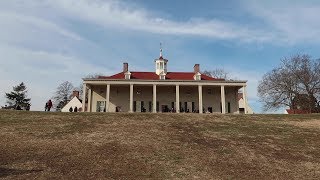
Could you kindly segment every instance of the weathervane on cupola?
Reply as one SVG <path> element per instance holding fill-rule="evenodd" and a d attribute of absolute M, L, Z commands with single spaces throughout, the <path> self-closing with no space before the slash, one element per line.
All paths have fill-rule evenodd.
<path fill-rule="evenodd" d="M 162 44 L 160 41 L 160 57 L 157 59 L 155 59 L 156 67 L 156 74 L 159 75 L 161 74 L 163 76 L 164 74 L 164 77 L 167 73 L 167 64 L 168 60 L 163 58 L 162 51 Z M 161 76 L 160 80 L 162 78 Z"/>
<path fill-rule="evenodd" d="M 162 54 L 162 43 L 160 41 L 160 58 L 158 59 L 163 59 Z"/>

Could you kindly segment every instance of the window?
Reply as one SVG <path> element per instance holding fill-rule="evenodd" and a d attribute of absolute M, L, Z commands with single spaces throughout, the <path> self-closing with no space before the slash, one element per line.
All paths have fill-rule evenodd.
<path fill-rule="evenodd" d="M 208 94 L 212 94 L 212 89 L 208 89 Z"/>
<path fill-rule="evenodd" d="M 163 69 L 163 64 L 164 63 L 160 62 L 160 69 Z"/>
<path fill-rule="evenodd" d="M 192 112 L 196 111 L 195 110 L 195 102 L 192 102 Z"/>
<path fill-rule="evenodd" d="M 159 63 L 156 63 L 156 68 L 159 69 Z"/>
<path fill-rule="evenodd" d="M 184 102 L 184 109 L 186 113 L 188 109 L 187 105 L 187 102 Z"/>
<path fill-rule="evenodd" d="M 149 101 L 149 112 L 152 112 L 152 103 L 153 102 Z"/>
<path fill-rule="evenodd" d="M 199 72 L 197 73 L 193 76 L 194 80 L 201 80 L 201 74 Z"/>
<path fill-rule="evenodd" d="M 136 112 L 136 101 L 133 101 L 133 112 Z"/>
<path fill-rule="evenodd" d="M 131 75 L 131 73 L 130 72 L 126 72 L 125 75 L 125 79 L 130 79 Z"/>
<path fill-rule="evenodd" d="M 144 107 L 144 101 L 141 101 L 141 112 L 146 112 L 146 109 Z"/>
<path fill-rule="evenodd" d="M 156 111 L 159 112 L 159 101 L 157 101 L 156 104 Z"/>
<path fill-rule="evenodd" d="M 96 110 L 96 112 L 105 112 L 105 101 L 97 101 Z"/>
<path fill-rule="evenodd" d="M 165 75 L 160 75 L 160 80 L 165 80 Z"/>

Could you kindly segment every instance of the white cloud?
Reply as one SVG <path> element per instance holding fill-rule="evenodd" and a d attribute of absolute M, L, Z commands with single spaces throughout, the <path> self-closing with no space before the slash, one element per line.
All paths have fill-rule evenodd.
<path fill-rule="evenodd" d="M 47 20 L 42 19 L 37 17 L 19 14 L 18 13 L 1 11 L 0 14 L 0 26 L 9 30 L 5 31 L 2 30 L 2 32 L 6 32 L 7 36 L 1 35 L 2 37 L 6 37 L 9 39 L 7 40 L 12 40 L 12 36 L 9 36 L 13 34 L 13 33 L 19 35 L 23 29 L 20 28 L 23 26 L 25 27 L 28 26 L 30 30 L 30 28 L 37 29 L 41 29 L 42 31 L 53 32 L 54 32 L 68 38 L 70 38 L 74 40 L 81 40 L 82 38 L 73 32 L 71 32 Z M 17 39 L 19 38 L 14 38 Z"/>
<path fill-rule="evenodd" d="M 0 90 L 2 98 L 0 99 L 4 104 L 5 100 L 3 97 L 4 93 L 12 90 L 12 86 L 14 86 L 21 82 L 25 82 L 29 90 L 28 94 L 32 99 L 32 110 L 42 110 L 44 102 L 49 98 L 51 98 L 57 86 L 64 81 L 70 81 L 75 83 L 74 86 L 78 86 L 81 80 L 80 78 L 89 73 L 103 72 L 106 69 L 86 63 L 76 57 L 68 56 L 61 54 L 51 53 L 40 51 L 36 51 L 14 47 L 3 45 L 0 44 L 0 80 L 1 87 L 6 87 Z"/>
<path fill-rule="evenodd" d="M 250 42 L 287 43 L 292 43 L 308 41 L 312 42 L 316 41 L 319 42 L 318 34 L 320 33 L 320 19 L 317 17 L 320 10 L 320 4 L 307 2 L 293 3 L 291 1 L 284 3 L 275 2 L 271 3 L 259 2 L 260 3 L 250 1 L 246 4 L 252 15 L 262 22 L 266 22 L 267 24 L 262 23 L 258 24 L 242 21 L 241 24 L 214 19 L 191 18 L 187 21 L 177 21 L 154 16 L 151 11 L 148 11 L 142 8 L 133 8 L 125 4 L 118 1 L 84 0 L 57 0 L 51 1 L 51 6 L 71 17 L 97 24 L 103 26 L 108 26 L 135 30 L 159 34 L 180 35 L 199 36 L 208 37 L 212 39 L 225 40 L 239 40 L 243 42 Z"/>
<path fill-rule="evenodd" d="M 45 8 L 55 14 L 62 19 L 66 17 L 95 24 L 103 27 L 122 28 L 129 30 L 134 30 L 152 33 L 175 35 L 184 35 L 208 37 L 214 39 L 232 40 L 236 39 L 247 42 L 254 41 L 269 41 L 272 36 L 273 35 L 263 30 L 258 30 L 253 27 L 248 27 L 248 25 L 243 26 L 238 24 L 222 21 L 218 19 L 211 19 L 191 18 L 187 21 L 176 21 L 154 16 L 151 11 L 148 11 L 142 8 L 133 8 L 126 4 L 119 1 L 84 0 L 72 0 L 38 1 L 34 0 L 29 3 L 23 4 L 30 7 L 25 9 L 31 9 L 33 10 L 32 14 L 41 15 L 36 13 L 35 9 L 43 9 Z M 19 3 L 19 0 L 12 0 L 9 5 L 15 7 L 19 6 L 13 3 L 15 2 Z M 67 32 L 61 31 L 63 33 L 67 35 L 73 35 Z"/>
<path fill-rule="evenodd" d="M 130 4 L 119 1 L 87 0 L 45 0 L 41 1 L 37 0 L 31 0 L 26 3 L 22 3 L 21 0 L 12 0 L 9 2 L 0 2 L 1 6 L 21 11 L 25 14 L 30 14 L 34 16 L 49 16 L 47 12 L 55 15 L 61 21 L 66 21 L 66 19 L 72 19 L 82 21 L 104 27 L 139 31 L 160 34 L 198 36 L 221 40 L 238 40 L 241 42 L 263 42 L 283 44 L 302 42 L 306 41 L 313 42 L 320 42 L 320 37 L 317 36 L 320 32 L 320 20 L 317 15 L 320 9 L 320 4 L 315 2 L 295 2 L 287 1 L 283 3 L 276 1 L 267 2 L 247 1 L 243 6 L 239 7 L 242 11 L 244 6 L 260 23 L 255 23 L 243 21 L 239 23 L 223 21 L 218 19 L 205 19 L 190 17 L 189 21 L 177 21 L 155 16 L 151 11 L 138 7 L 132 7 Z M 30 16 L 23 21 L 35 22 L 50 28 L 55 29 L 64 35 L 74 38 L 80 38 L 75 34 L 59 28 L 56 24 L 50 24 Z"/>
<path fill-rule="evenodd" d="M 275 43 L 281 42 L 282 43 L 288 43 L 292 44 L 309 42 L 318 43 L 320 42 L 320 19 L 318 18 L 320 10 L 320 5 L 319 1 L 266 1 L 262 2 L 252 1 L 248 1 L 251 3 L 247 3 L 248 11 L 252 13 L 255 16 L 261 19 L 261 21 L 266 23 L 266 27 L 275 35 Z"/>

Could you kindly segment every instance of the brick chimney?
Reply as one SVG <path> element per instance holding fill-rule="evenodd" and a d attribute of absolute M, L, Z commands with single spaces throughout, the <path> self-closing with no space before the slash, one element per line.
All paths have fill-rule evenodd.
<path fill-rule="evenodd" d="M 128 63 L 123 63 L 123 70 L 124 74 L 126 72 L 128 72 Z"/>
<path fill-rule="evenodd" d="M 194 72 L 195 74 L 199 72 L 200 72 L 200 65 L 199 64 L 195 64 L 194 67 Z"/>
<path fill-rule="evenodd" d="M 73 97 L 77 97 L 79 100 L 79 91 L 74 90 L 72 96 Z"/>

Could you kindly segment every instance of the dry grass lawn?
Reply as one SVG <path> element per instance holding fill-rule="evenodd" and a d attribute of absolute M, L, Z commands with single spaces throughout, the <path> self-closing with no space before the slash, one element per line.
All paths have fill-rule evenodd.
<path fill-rule="evenodd" d="M 320 115 L 233 115 L 163 114 L 156 114 L 142 113 L 138 114 L 118 113 L 63 113 L 0 111 L 0 178 L 9 179 L 320 179 Z"/>

